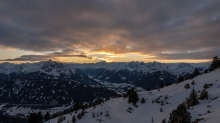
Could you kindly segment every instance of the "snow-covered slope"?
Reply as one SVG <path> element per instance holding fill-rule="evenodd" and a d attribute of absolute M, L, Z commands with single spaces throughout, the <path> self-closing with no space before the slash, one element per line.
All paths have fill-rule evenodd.
<path fill-rule="evenodd" d="M 151 95 L 148 91 L 138 91 L 139 99 L 143 98 L 147 99 L 145 104 L 137 103 L 138 107 L 139 108 L 135 108 L 135 107 L 128 103 L 128 99 L 123 97 L 119 98 L 115 98 L 105 102 L 101 105 L 96 106 L 96 108 L 91 108 L 87 109 L 88 113 L 86 113 L 84 117 L 75 123 L 97 123 L 100 119 L 104 123 L 151 123 L 152 117 L 153 117 L 155 123 L 160 123 L 164 119 L 169 120 L 169 114 L 172 110 L 176 109 L 177 105 L 181 104 L 189 95 L 194 87 L 197 92 L 203 90 L 204 84 L 213 84 L 207 89 L 209 97 L 208 100 L 199 100 L 199 104 L 193 107 L 188 110 L 191 114 L 192 118 L 191 121 L 198 119 L 204 118 L 204 120 L 198 122 L 201 123 L 218 123 L 220 120 L 219 113 L 220 115 L 220 106 L 219 104 L 220 100 L 219 95 L 220 97 L 220 71 L 219 69 L 209 73 L 199 76 L 198 76 L 193 79 L 197 84 L 191 86 L 192 80 L 187 80 L 183 82 L 178 84 L 174 84 L 163 88 L 158 92 L 158 90 L 153 90 Z M 77 114 L 73 113 L 72 115 L 68 114 L 66 116 L 66 120 L 62 123 L 71 122 L 72 116 Z M 56 123 L 59 118 L 56 118 L 51 120 L 44 123 Z M 164 101 L 165 105 L 161 105 L 160 103 L 151 102 L 157 98 L 160 102 Z M 93 118 L 92 115 L 93 111 L 96 114 L 102 112 L 102 115 L 97 116 Z M 184 88 L 184 85 L 188 83 L 190 84 L 189 89 Z M 132 113 L 127 112 L 127 111 L 129 107 L 133 108 Z M 106 117 L 106 112 L 109 112 L 109 118 Z M 163 112 L 160 112 L 159 108 L 163 108 Z M 167 99 L 164 98 L 167 97 Z"/>

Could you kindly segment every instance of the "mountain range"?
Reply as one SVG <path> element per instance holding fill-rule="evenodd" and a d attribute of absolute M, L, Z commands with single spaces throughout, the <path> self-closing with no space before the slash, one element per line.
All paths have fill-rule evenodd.
<path fill-rule="evenodd" d="M 103 62 L 86 64 L 62 63 L 50 60 L 49 61 L 34 63 L 26 63 L 20 64 L 4 63 L 0 64 L 0 103 L 32 104 L 64 104 L 73 103 L 77 100 L 84 102 L 91 102 L 99 98 L 115 97 L 118 94 L 122 94 L 127 92 L 128 88 L 134 87 L 134 88 L 142 90 L 150 88 L 156 88 L 162 83 L 166 84 L 168 82 L 175 83 L 180 76 L 187 76 L 194 72 L 195 68 L 196 68 L 201 72 L 208 68 L 209 64 L 207 63 L 202 64 L 178 63 L 163 63 L 153 62 L 149 63 L 139 62 L 129 62 L 109 63 Z"/>

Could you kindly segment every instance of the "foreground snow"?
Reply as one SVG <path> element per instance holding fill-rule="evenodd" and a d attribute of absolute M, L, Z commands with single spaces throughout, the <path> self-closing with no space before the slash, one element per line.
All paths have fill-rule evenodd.
<path fill-rule="evenodd" d="M 212 99 L 220 96 L 220 70 L 217 70 L 210 73 L 199 76 L 193 79 L 197 84 L 195 85 L 190 85 L 191 87 L 189 89 L 185 89 L 184 86 L 187 82 L 191 84 L 192 80 L 188 80 L 176 85 L 174 84 L 170 86 L 162 88 L 159 93 L 158 90 L 153 90 L 151 95 L 146 91 L 138 92 L 139 98 L 140 100 L 143 96 L 146 100 L 146 104 L 142 104 L 139 102 L 136 104 L 140 107 L 136 108 L 130 104 L 128 104 L 127 99 L 121 98 L 115 98 L 105 102 L 101 105 L 96 106 L 96 108 L 90 108 L 85 111 L 88 111 L 82 119 L 77 121 L 77 123 L 98 123 L 100 119 L 102 122 L 109 123 L 151 123 L 152 117 L 153 117 L 155 123 L 160 123 L 164 119 L 169 120 L 169 113 L 174 109 L 176 109 L 177 105 L 183 102 L 190 93 L 194 87 L 196 91 L 202 91 L 204 84 L 210 84 L 214 85 L 207 89 L 209 96 L 209 100 L 199 100 L 200 104 L 193 107 L 189 110 L 192 116 L 192 121 L 203 118 L 205 119 L 198 123 L 218 123 L 220 120 L 219 113 L 220 115 L 220 107 L 219 103 L 220 101 L 220 97 L 212 101 Z M 63 123 L 71 122 L 73 115 L 77 116 L 77 113 L 72 113 L 72 115 L 70 114 L 65 115 L 66 119 Z M 160 97 L 159 101 L 163 101 L 169 103 L 169 104 L 162 105 L 158 103 L 152 103 L 153 99 L 154 100 L 159 97 Z M 48 121 L 44 123 L 57 123 L 58 118 L 54 118 Z M 102 115 L 97 116 L 92 119 L 92 111 L 96 114 L 102 112 Z M 132 107 L 132 113 L 127 112 L 129 107 Z M 109 112 L 109 118 L 105 117 L 106 112 Z M 163 108 L 163 112 L 160 112 L 159 108 Z M 165 99 L 165 95 L 167 95 L 168 99 Z M 80 112 L 82 111 L 78 111 L 78 113 Z M 207 112 L 210 111 L 210 113 Z"/>

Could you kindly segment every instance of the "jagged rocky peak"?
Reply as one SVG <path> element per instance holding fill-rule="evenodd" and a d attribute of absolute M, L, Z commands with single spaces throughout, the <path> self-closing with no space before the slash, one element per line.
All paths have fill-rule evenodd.
<path fill-rule="evenodd" d="M 144 65 L 144 62 L 140 62 L 136 61 L 137 62 L 133 61 L 131 62 L 129 62 L 128 65 L 130 68 L 136 68 L 136 70 L 139 66 L 140 65 Z"/>
<path fill-rule="evenodd" d="M 51 69 L 60 68 L 65 68 L 63 64 L 52 60 L 51 59 L 47 60 L 49 61 L 43 62 L 43 64 L 41 68 L 46 71 L 49 72 L 53 70 Z"/>
<path fill-rule="evenodd" d="M 161 65 L 161 63 L 159 62 L 153 61 L 155 62 L 151 62 L 150 61 L 151 65 L 157 66 L 155 65 Z"/>
<path fill-rule="evenodd" d="M 107 62 L 105 61 L 101 61 L 99 62 L 95 63 L 97 64 L 107 64 Z"/>

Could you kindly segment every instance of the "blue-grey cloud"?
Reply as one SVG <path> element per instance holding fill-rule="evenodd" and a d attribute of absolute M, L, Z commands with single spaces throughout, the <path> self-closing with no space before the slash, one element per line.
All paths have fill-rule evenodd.
<path fill-rule="evenodd" d="M 65 49 L 79 49 L 77 48 L 91 49 L 91 51 L 103 51 L 119 53 L 125 53 L 138 52 L 142 54 L 153 55 L 165 59 L 204 59 L 212 57 L 215 55 L 220 55 L 219 48 L 220 50 L 220 12 L 220 1 L 216 0 L 208 0 L 204 1 L 198 0 L 181 1 L 169 0 L 165 1 L 139 0 L 128 0 L 124 1 L 118 0 L 73 0 L 69 1 L 51 0 L 21 0 L 17 1 L 7 0 L 2 0 L 0 6 L 0 45 L 2 46 L 38 52 L 53 51 Z M 172 52 L 167 54 L 163 52 Z M 201 51 L 199 52 L 191 52 L 193 51 Z"/>

